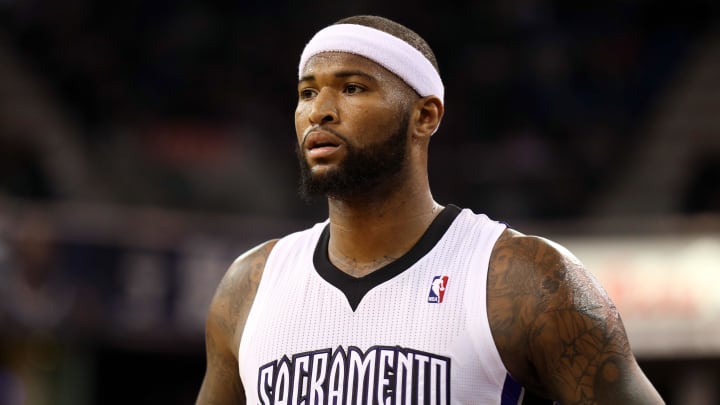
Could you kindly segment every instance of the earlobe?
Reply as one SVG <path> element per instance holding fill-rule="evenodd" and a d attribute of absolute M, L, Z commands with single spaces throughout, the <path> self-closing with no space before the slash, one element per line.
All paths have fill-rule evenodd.
<path fill-rule="evenodd" d="M 438 97 L 434 96 L 426 96 L 417 101 L 415 118 L 416 116 L 415 129 L 414 134 L 418 137 L 426 137 L 428 138 L 435 133 L 442 119 L 444 112 L 444 106 Z"/>

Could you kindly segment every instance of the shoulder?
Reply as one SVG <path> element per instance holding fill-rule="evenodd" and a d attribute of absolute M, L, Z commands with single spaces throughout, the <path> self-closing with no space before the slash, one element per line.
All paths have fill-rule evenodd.
<path fill-rule="evenodd" d="M 487 286 L 488 318 L 496 345 L 507 368 L 517 377 L 530 373 L 531 364 L 527 362 L 530 349 L 527 345 L 531 328 L 535 327 L 538 316 L 567 300 L 567 295 L 578 281 L 569 279 L 569 273 L 583 273 L 581 264 L 564 249 L 546 239 L 534 236 L 528 236 L 508 228 L 503 232 L 494 245 L 490 259 Z"/>
<path fill-rule="evenodd" d="M 207 332 L 221 334 L 227 341 L 233 350 L 238 347 L 243 327 L 256 293 L 268 257 L 278 240 L 270 240 L 259 245 L 239 256 L 230 266 L 220 282 L 211 303 L 207 323 Z"/>
<path fill-rule="evenodd" d="M 206 372 L 198 395 L 197 404 L 214 404 L 218 403 L 235 404 L 244 404 L 244 389 L 239 377 L 237 356 L 240 337 L 263 271 L 265 262 L 276 241 L 268 241 L 245 253 L 233 262 L 221 281 L 211 303 L 206 324 Z"/>
<path fill-rule="evenodd" d="M 602 375 L 618 375 L 618 368 L 629 366 L 636 367 L 618 312 L 604 290 L 577 258 L 562 246 L 544 238 L 527 235 L 508 229 L 499 238 L 493 250 L 488 277 L 488 315 L 494 340 L 503 361 L 513 376 L 530 389 L 544 396 L 584 395 L 583 388 L 591 390 Z M 560 387 L 573 388 L 574 393 L 560 393 Z"/>
<path fill-rule="evenodd" d="M 562 299 L 567 297 L 563 294 L 571 291 L 575 287 L 588 286 L 600 287 L 577 258 L 563 246 L 542 237 L 528 236 L 509 228 L 503 231 L 494 246 L 491 254 L 488 289 L 494 297 L 504 297 L 512 300 L 515 305 L 524 304 L 527 300 L 534 304 L 541 304 L 543 308 L 549 308 L 558 303 L 550 298 Z"/>

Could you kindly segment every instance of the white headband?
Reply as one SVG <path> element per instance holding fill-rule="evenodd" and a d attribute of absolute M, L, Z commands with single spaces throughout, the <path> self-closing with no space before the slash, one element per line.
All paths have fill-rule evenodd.
<path fill-rule="evenodd" d="M 429 60 L 418 50 L 406 42 L 392 35 L 376 29 L 356 24 L 335 24 L 327 27 L 316 33 L 306 46 L 301 56 L 298 74 L 300 79 L 307 61 L 314 55 L 325 52 L 346 52 L 362 56 L 372 60 L 390 71 L 402 79 L 422 97 L 434 95 L 444 101 L 444 87 L 441 79 L 437 71 Z"/>

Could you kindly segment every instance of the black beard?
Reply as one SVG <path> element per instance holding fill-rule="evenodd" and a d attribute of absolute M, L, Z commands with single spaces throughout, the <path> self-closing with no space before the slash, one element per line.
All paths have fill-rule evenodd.
<path fill-rule="evenodd" d="M 386 189 L 382 186 L 392 183 L 403 169 L 406 159 L 407 135 L 409 116 L 405 115 L 399 126 L 398 130 L 390 135 L 386 140 L 359 148 L 351 144 L 345 140 L 346 154 L 345 158 L 334 168 L 321 175 L 313 175 L 310 167 L 306 160 L 301 146 L 296 147 L 300 168 L 300 178 L 299 193 L 302 199 L 307 202 L 312 202 L 321 197 L 330 197 L 343 200 L 351 199 L 361 196 L 365 196 Z"/>

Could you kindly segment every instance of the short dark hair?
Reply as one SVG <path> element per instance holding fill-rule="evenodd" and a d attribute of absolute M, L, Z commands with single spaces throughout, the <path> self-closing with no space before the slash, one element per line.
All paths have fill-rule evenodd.
<path fill-rule="evenodd" d="M 382 31 L 394 36 L 408 43 L 420 52 L 430 61 L 437 72 L 439 73 L 439 69 L 435 55 L 429 45 L 420 35 L 403 25 L 383 17 L 371 15 L 356 15 L 339 20 L 334 24 L 353 24 L 362 25 Z"/>

